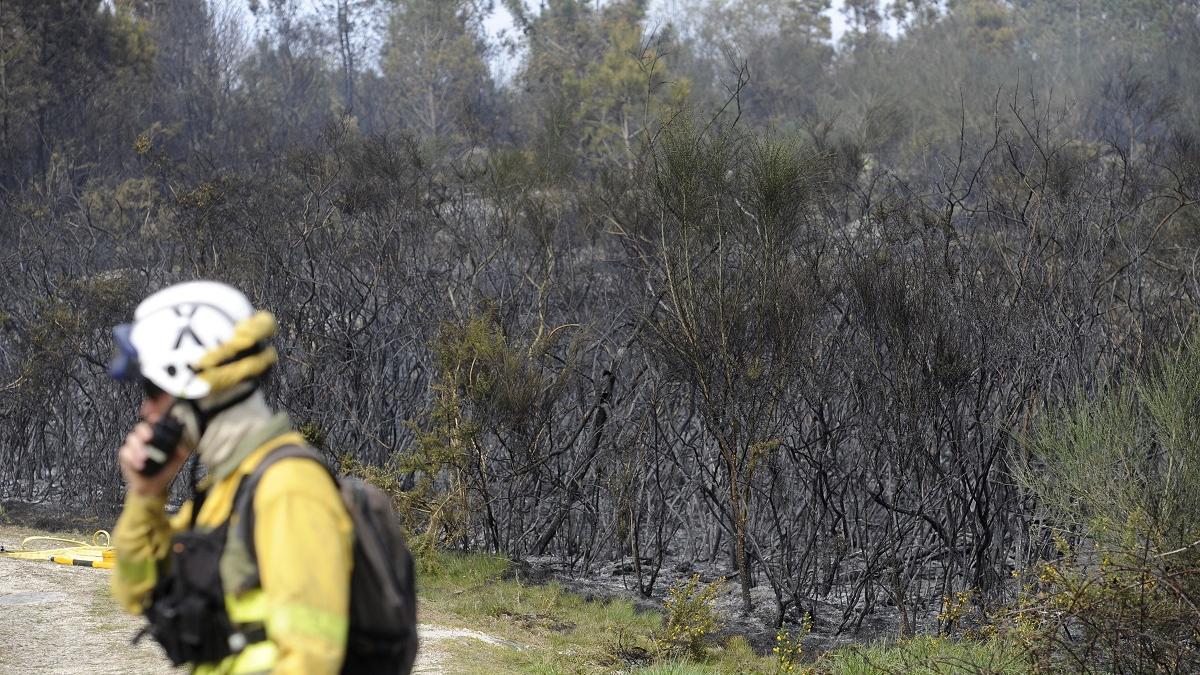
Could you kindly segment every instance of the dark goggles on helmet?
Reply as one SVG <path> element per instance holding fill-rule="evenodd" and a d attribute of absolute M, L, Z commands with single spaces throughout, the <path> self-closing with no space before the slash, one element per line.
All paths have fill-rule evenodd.
<path fill-rule="evenodd" d="M 112 331 L 114 346 L 113 354 L 108 370 L 109 376 L 118 381 L 132 383 L 142 379 L 137 351 L 131 340 L 132 324 L 126 323 L 114 327 Z"/>
<path fill-rule="evenodd" d="M 142 391 L 147 399 L 154 399 L 158 394 L 162 394 L 162 389 L 142 375 L 142 365 L 138 361 L 138 351 L 129 336 L 133 331 L 133 323 L 123 323 L 113 329 L 113 359 L 108 364 L 108 376 L 119 382 L 137 382 L 142 384 Z"/>
<path fill-rule="evenodd" d="M 121 382 L 141 384 L 146 398 L 154 398 L 163 393 L 162 389 L 141 374 L 137 351 L 131 340 L 132 324 L 120 324 L 112 330 L 114 345 L 113 355 L 108 370 L 110 377 Z"/>

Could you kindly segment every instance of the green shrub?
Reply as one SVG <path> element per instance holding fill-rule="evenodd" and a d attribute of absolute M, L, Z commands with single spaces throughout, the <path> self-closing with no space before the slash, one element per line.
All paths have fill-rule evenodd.
<path fill-rule="evenodd" d="M 1200 540 L 1200 338 L 1187 339 L 1175 353 L 1166 355 L 1156 373 L 1117 385 L 1093 401 L 1084 401 L 1039 425 L 1029 444 L 1030 459 L 1021 472 L 1024 483 L 1034 490 L 1056 519 L 1087 534 L 1101 545 L 1127 548 L 1144 545 L 1168 551 Z"/>
<path fill-rule="evenodd" d="M 308 444 L 314 448 L 320 449 L 324 449 L 327 436 L 325 429 L 316 422 L 310 421 L 300 425 L 298 430 Z"/>
<path fill-rule="evenodd" d="M 1200 579 L 1195 552 L 1180 551 L 1173 555 L 1151 554 L 1148 550 L 1092 549 L 1081 552 L 1072 551 L 1060 540 L 1061 559 L 1041 563 L 1028 574 L 1017 604 L 1007 618 L 1006 635 L 1024 650 L 1037 672 L 1056 672 L 1068 668 L 1129 673 L 1196 672 L 1200 667 L 1196 636 L 1200 635 L 1200 615 L 1192 601 L 1200 590 Z"/>
<path fill-rule="evenodd" d="M 1020 599 L 1004 623 L 1042 671 L 1062 668 L 1137 673 L 1195 671 L 1199 668 L 1200 613 L 1193 602 L 1200 587 L 1200 427 L 1200 341 L 1194 336 L 1165 358 L 1152 374 L 1117 384 L 1094 400 L 1081 402 L 1042 423 L 1029 442 L 1029 460 L 1019 473 L 1023 483 L 1034 491 L 1061 532 L 1076 533 L 1074 544 L 1056 534 L 1057 556 L 1028 570 Z"/>
<path fill-rule="evenodd" d="M 772 653 L 775 657 L 778 673 L 790 673 L 797 672 L 797 668 L 803 659 L 803 640 L 811 631 L 812 623 L 809 615 L 806 613 L 794 637 L 789 630 L 780 627 L 777 632 Z"/>
<path fill-rule="evenodd" d="M 699 659 L 704 658 L 709 637 L 718 629 L 718 618 L 713 606 L 724 578 L 701 586 L 699 574 L 693 574 L 690 579 L 676 583 L 668 592 L 668 597 L 664 604 L 665 613 L 664 627 L 660 642 L 666 652 L 673 654 L 687 655 Z"/>

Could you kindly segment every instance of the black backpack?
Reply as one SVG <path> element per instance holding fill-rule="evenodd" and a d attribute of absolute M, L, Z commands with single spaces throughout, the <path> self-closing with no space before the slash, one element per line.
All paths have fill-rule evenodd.
<path fill-rule="evenodd" d="M 416 592 L 414 563 L 404 541 L 389 497 L 379 489 L 358 479 L 337 476 L 330 471 L 353 523 L 354 535 L 350 601 L 349 631 L 343 673 L 410 673 L 418 647 L 416 619 Z M 264 473 L 279 460 L 296 457 L 309 458 L 329 470 L 323 458 L 315 449 L 299 446 L 284 446 L 269 453 L 240 486 L 234 510 L 240 516 L 238 526 L 252 561 L 257 565 L 253 536 L 254 530 L 253 495 Z"/>

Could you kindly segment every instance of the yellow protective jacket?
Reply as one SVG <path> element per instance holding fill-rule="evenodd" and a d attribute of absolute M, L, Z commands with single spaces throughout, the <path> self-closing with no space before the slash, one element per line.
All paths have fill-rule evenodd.
<path fill-rule="evenodd" d="M 218 663 L 194 664 L 196 673 L 240 674 L 245 673 L 310 674 L 337 673 L 342 665 L 348 628 L 350 578 L 352 563 L 352 524 L 336 486 L 325 469 L 309 459 L 289 458 L 280 460 L 265 472 L 252 499 L 255 512 L 254 538 L 262 587 L 235 595 L 226 593 L 226 608 L 234 624 L 265 624 L 268 640 L 251 645 Z M 115 598 L 129 611 L 140 615 L 156 582 L 160 563 L 167 557 L 172 534 L 186 528 L 191 520 L 192 502 L 188 502 L 168 521 L 162 497 L 146 497 L 129 493 L 116 527 L 117 563 L 110 583 Z M 291 431 L 285 415 L 280 414 L 247 438 L 198 487 L 209 491 L 196 518 L 196 529 L 214 529 L 230 518 L 235 493 L 241 479 L 250 474 L 269 452 L 285 445 L 304 445 L 303 437 Z M 220 572 L 225 589 L 237 587 L 226 580 L 246 563 L 234 560 L 232 540 L 222 559 Z"/>

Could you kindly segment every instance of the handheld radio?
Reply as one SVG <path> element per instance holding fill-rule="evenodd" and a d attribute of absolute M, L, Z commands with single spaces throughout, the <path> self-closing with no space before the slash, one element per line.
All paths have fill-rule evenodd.
<path fill-rule="evenodd" d="M 146 450 L 147 458 L 139 473 L 146 476 L 151 476 L 159 473 L 170 460 L 177 450 L 183 431 L 183 424 L 168 411 L 152 426 L 152 436 L 147 445 Z"/>

